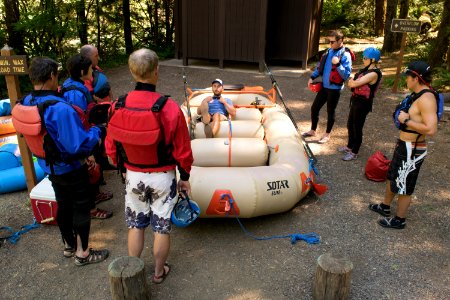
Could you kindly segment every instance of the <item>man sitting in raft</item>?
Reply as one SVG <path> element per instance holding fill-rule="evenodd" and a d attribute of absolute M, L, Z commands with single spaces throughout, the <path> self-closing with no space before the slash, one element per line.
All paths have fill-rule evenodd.
<path fill-rule="evenodd" d="M 223 83 L 221 79 L 215 79 L 212 83 L 212 91 L 215 96 L 210 96 L 204 99 L 200 105 L 197 110 L 197 114 L 202 116 L 202 121 L 205 125 L 205 133 L 207 138 L 211 138 L 215 136 L 218 132 L 220 128 L 220 121 L 224 121 L 227 120 L 228 116 L 235 117 L 236 111 L 231 100 L 227 98 L 223 98 L 221 95 L 223 90 Z"/>

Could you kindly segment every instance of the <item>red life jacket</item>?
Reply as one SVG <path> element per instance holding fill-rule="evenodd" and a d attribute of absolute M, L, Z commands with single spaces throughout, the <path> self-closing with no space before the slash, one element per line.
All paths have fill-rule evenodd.
<path fill-rule="evenodd" d="M 380 70 L 378 69 L 371 69 L 366 71 L 358 72 L 355 76 L 355 80 L 371 72 L 373 72 L 377 73 L 377 80 L 375 84 L 373 85 L 365 84 L 361 86 L 357 87 L 353 89 L 353 95 L 355 96 L 359 96 L 365 98 L 366 100 L 370 100 L 374 98 L 375 94 L 378 89 L 381 82 L 382 75 Z"/>
<path fill-rule="evenodd" d="M 165 104 L 168 98 L 152 91 L 145 94 L 150 96 L 145 100 L 145 104 L 142 103 L 142 94 L 131 92 L 130 94 L 120 97 L 114 106 L 113 114 L 109 121 L 108 125 L 107 134 L 113 139 L 117 149 L 117 156 L 118 168 L 123 169 L 124 163 L 134 166 L 141 169 L 150 168 L 155 168 L 170 165 L 175 163 L 166 146 L 161 122 L 159 113 Z"/>
<path fill-rule="evenodd" d="M 344 81 L 340 75 L 337 69 L 337 65 L 332 65 L 332 67 L 330 73 L 330 83 L 338 85 L 343 85 Z M 318 69 L 320 76 L 323 76 L 324 66 L 329 53 L 329 49 L 327 49 L 325 53 L 322 56 L 319 63 L 319 69 Z M 344 47 L 344 51 L 340 54 L 339 59 L 341 60 L 342 57 L 345 52 L 347 52 L 350 54 L 352 62 L 356 59 L 354 52 L 347 47 Z"/>
<path fill-rule="evenodd" d="M 47 96 L 47 100 L 36 105 L 26 106 L 28 105 L 23 105 L 23 99 L 15 105 L 12 111 L 12 122 L 17 132 L 23 135 L 30 150 L 36 157 L 44 159 L 48 158 L 48 156 L 52 156 L 56 160 L 60 156 L 59 151 L 50 135 L 47 135 L 44 118 L 44 113 L 46 108 L 57 103 L 63 103 L 70 105 L 62 99 L 50 96 Z M 88 130 L 90 126 L 87 121 L 84 112 L 78 106 L 71 105 L 76 111 L 82 122 L 85 129 Z M 32 93 L 30 97 L 34 97 Z"/>

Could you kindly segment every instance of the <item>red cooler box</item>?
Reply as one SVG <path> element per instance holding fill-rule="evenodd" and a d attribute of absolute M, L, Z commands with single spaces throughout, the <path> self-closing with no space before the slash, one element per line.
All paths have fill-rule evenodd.
<path fill-rule="evenodd" d="M 38 223 L 44 224 L 48 224 L 57 225 L 56 217 L 58 208 L 53 188 L 51 183 L 47 176 L 42 181 L 33 188 L 30 194 L 30 199 L 32 208 L 35 218 Z"/>

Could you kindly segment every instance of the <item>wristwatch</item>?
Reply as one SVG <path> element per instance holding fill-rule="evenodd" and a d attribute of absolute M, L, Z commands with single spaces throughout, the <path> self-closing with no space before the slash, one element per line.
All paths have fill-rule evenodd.
<path fill-rule="evenodd" d="M 405 119 L 403 124 L 406 125 L 407 125 L 407 122 L 411 121 L 409 120 L 411 119 L 407 118 Z"/>

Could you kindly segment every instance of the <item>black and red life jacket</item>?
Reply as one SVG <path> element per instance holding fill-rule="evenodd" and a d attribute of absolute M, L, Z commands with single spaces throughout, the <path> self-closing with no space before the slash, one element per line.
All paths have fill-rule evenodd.
<path fill-rule="evenodd" d="M 355 96 L 363 98 L 367 100 L 371 100 L 374 98 L 375 94 L 379 87 L 381 82 L 382 76 L 382 74 L 380 70 L 376 68 L 375 68 L 367 70 L 363 69 L 357 73 L 355 75 L 355 80 L 356 80 L 361 77 L 362 77 L 371 72 L 375 72 L 377 75 L 377 80 L 375 84 L 371 85 L 368 84 L 368 83 L 358 87 L 352 89 L 353 93 L 352 95 Z"/>
<path fill-rule="evenodd" d="M 136 105 L 136 100 L 142 100 L 142 96 L 132 91 L 129 95 L 121 96 L 115 104 L 108 126 L 107 133 L 114 141 L 117 149 L 117 158 L 118 168 L 123 170 L 124 163 L 141 169 L 154 168 L 170 165 L 175 163 L 165 143 L 164 134 L 160 118 L 160 113 L 169 97 L 167 96 L 162 96 L 157 93 L 151 92 L 145 93 L 151 97 L 145 99 L 146 103 L 150 103 L 147 107 L 140 105 Z"/>
<path fill-rule="evenodd" d="M 330 73 L 330 83 L 337 85 L 343 85 L 344 81 L 344 79 L 342 78 L 337 70 L 337 66 L 333 64 Z M 327 49 L 320 59 L 318 71 L 319 71 L 320 76 L 323 76 L 324 66 L 327 59 L 329 53 L 329 49 Z M 342 51 L 339 57 L 340 61 L 345 52 L 347 52 L 350 54 L 352 62 L 355 61 L 356 57 L 353 51 L 348 48 L 349 47 L 344 47 L 344 51 Z"/>

